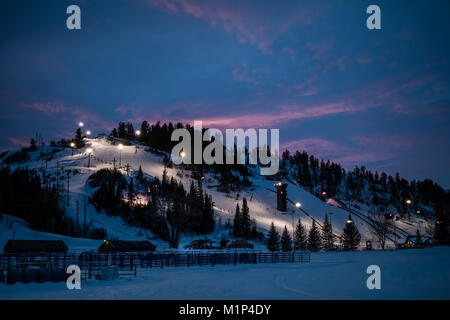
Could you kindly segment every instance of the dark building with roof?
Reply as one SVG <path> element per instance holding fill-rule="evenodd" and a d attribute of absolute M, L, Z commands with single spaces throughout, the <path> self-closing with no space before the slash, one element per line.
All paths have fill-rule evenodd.
<path fill-rule="evenodd" d="M 228 247 L 228 248 L 233 249 L 253 249 L 254 247 L 255 246 L 251 243 L 247 241 L 242 239 L 240 239 L 233 241 Z"/>
<path fill-rule="evenodd" d="M 199 239 L 191 241 L 192 242 L 184 247 L 187 249 L 215 249 L 215 247 L 213 245 L 214 241 L 211 240 L 206 238 L 207 239 Z"/>
<path fill-rule="evenodd" d="M 61 240 L 9 240 L 6 244 L 3 249 L 5 254 L 31 253 L 67 253 L 68 249 L 65 243 Z"/>
<path fill-rule="evenodd" d="M 147 241 L 135 241 L 113 240 L 104 240 L 103 244 L 98 248 L 98 252 L 127 252 L 150 251 L 154 251 L 156 248 L 151 242 Z"/>

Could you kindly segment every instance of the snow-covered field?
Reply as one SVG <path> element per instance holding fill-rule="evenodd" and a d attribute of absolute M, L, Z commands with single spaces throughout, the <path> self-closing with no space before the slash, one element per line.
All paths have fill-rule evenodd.
<path fill-rule="evenodd" d="M 5 285 L 0 283 L 0 299 L 450 299 L 450 247 L 436 247 L 435 248 L 388 251 L 375 251 L 328 253 L 312 253 L 311 263 L 297 264 L 268 264 L 206 267 L 150 269 L 138 269 L 137 277 L 124 277 L 111 281 L 91 280 L 83 281 L 80 290 L 67 290 L 65 283 L 23 284 Z M 366 286 L 367 277 L 366 270 L 369 265 L 378 265 L 381 269 L 381 290 L 369 290 Z"/>

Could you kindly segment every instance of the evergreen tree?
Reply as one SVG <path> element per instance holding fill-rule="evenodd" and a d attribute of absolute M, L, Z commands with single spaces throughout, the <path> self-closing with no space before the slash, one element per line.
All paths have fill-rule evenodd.
<path fill-rule="evenodd" d="M 416 234 L 416 243 L 415 241 L 416 246 L 421 246 L 422 242 L 421 235 L 419 229 L 417 229 Z"/>
<path fill-rule="evenodd" d="M 213 206 L 212 197 L 205 194 L 204 199 L 204 206 L 200 223 L 200 232 L 204 234 L 206 234 L 211 233 L 214 229 L 215 222 L 214 219 L 214 211 Z"/>
<path fill-rule="evenodd" d="M 162 178 L 162 186 L 163 188 L 167 186 L 168 182 L 167 171 L 166 167 L 164 167 Z"/>
<path fill-rule="evenodd" d="M 306 250 L 307 248 L 307 236 L 306 231 L 303 225 L 302 224 L 300 219 L 299 218 L 294 235 L 294 250 Z"/>
<path fill-rule="evenodd" d="M 81 128 L 78 128 L 75 133 L 75 137 L 74 142 L 77 148 L 81 148 L 85 145 L 83 140 Z"/>
<path fill-rule="evenodd" d="M 125 123 L 121 122 L 119 122 L 118 129 L 118 138 L 123 138 L 121 139 L 127 138 L 127 132 Z"/>
<path fill-rule="evenodd" d="M 285 226 L 281 239 L 281 247 L 282 251 L 292 251 L 292 239 L 288 231 L 286 226 Z"/>
<path fill-rule="evenodd" d="M 327 250 L 329 250 L 334 248 L 334 237 L 331 223 L 328 218 L 328 214 L 325 214 L 325 218 L 323 227 L 322 232 L 322 238 L 323 248 Z"/>
<path fill-rule="evenodd" d="M 275 227 L 273 222 L 272 222 L 270 230 L 267 237 L 267 243 L 266 241 L 267 249 L 270 251 L 279 251 L 280 249 L 280 237 L 278 232 Z"/>
<path fill-rule="evenodd" d="M 34 138 L 31 138 L 30 143 L 30 151 L 35 151 L 37 149 L 36 146 L 36 142 Z"/>
<path fill-rule="evenodd" d="M 138 180 L 138 181 L 142 182 L 144 177 L 143 171 L 141 166 L 139 166 L 139 169 L 136 177 Z"/>
<path fill-rule="evenodd" d="M 356 250 L 360 242 L 361 238 L 360 234 L 354 223 L 354 222 L 351 221 L 351 217 L 349 214 L 349 219 L 348 217 L 349 222 L 347 222 L 346 226 L 344 229 L 342 239 L 343 237 L 343 243 L 345 248 L 351 250 Z"/>
<path fill-rule="evenodd" d="M 435 206 L 436 218 L 434 229 L 434 238 L 437 244 L 444 245 L 450 245 L 449 220 L 450 207 L 447 203 L 441 202 L 437 202 L 439 203 Z"/>
<path fill-rule="evenodd" d="M 236 204 L 235 216 L 233 222 L 233 235 L 236 237 L 241 237 L 242 233 L 241 228 L 242 223 L 241 222 L 242 219 L 239 204 Z"/>
<path fill-rule="evenodd" d="M 246 198 L 243 198 L 242 210 L 241 215 L 241 220 L 242 236 L 247 239 L 249 238 L 250 234 L 250 223 L 251 223 L 250 219 L 249 210 Z"/>
<path fill-rule="evenodd" d="M 321 235 L 319 230 L 314 220 L 313 221 L 312 226 L 309 232 L 308 237 L 307 243 L 308 245 L 308 249 L 312 251 L 316 251 L 320 250 L 321 246 Z"/>
<path fill-rule="evenodd" d="M 128 185 L 128 200 L 131 206 L 133 206 L 135 196 L 134 192 L 135 194 L 134 184 L 133 179 L 131 179 L 129 184 Z"/>
<path fill-rule="evenodd" d="M 116 128 L 113 128 L 113 129 L 110 135 L 111 136 L 115 138 L 119 137 L 118 136 L 118 133 Z"/>

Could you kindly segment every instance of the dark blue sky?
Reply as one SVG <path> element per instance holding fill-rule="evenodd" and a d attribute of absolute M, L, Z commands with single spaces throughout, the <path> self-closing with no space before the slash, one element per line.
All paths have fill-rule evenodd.
<path fill-rule="evenodd" d="M 183 121 L 203 120 L 209 127 L 227 128 L 252 127 L 279 128 L 282 146 L 311 152 L 317 156 L 341 162 L 348 170 L 357 164 L 371 169 L 418 179 L 431 178 L 446 187 L 450 187 L 449 154 L 450 80 L 450 4 L 449 0 L 417 1 L 368 1 L 358 0 L 272 1 L 129 0 L 117 1 L 12 1 L 1 3 L 0 78 L 0 151 L 26 145 L 35 132 L 41 132 L 47 141 L 71 136 L 79 120 L 95 133 L 108 131 L 120 120 L 129 120 L 138 126 L 142 120 Z M 66 9 L 71 3 L 81 6 L 82 30 L 70 32 L 66 27 Z M 382 30 L 369 31 L 366 27 L 366 9 L 372 3 L 381 7 Z"/>

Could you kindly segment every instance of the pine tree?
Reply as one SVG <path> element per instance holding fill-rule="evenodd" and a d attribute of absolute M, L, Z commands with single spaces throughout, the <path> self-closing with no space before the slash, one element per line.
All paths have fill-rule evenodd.
<path fill-rule="evenodd" d="M 319 230 L 314 220 L 313 221 L 312 226 L 309 232 L 308 237 L 307 243 L 308 245 L 308 249 L 312 251 L 316 251 L 320 250 L 321 246 L 321 235 Z"/>
<path fill-rule="evenodd" d="M 134 192 L 135 192 L 133 179 L 131 179 L 129 184 L 128 187 L 128 200 L 131 206 L 133 205 L 135 194 L 134 196 Z"/>
<path fill-rule="evenodd" d="M 77 148 L 81 148 L 85 146 L 84 145 L 82 134 L 81 128 L 78 128 L 75 133 L 75 137 L 74 141 Z"/>
<path fill-rule="evenodd" d="M 30 149 L 31 151 L 35 151 L 37 149 L 36 146 L 36 140 L 33 138 L 31 138 L 30 143 Z"/>
<path fill-rule="evenodd" d="M 206 234 L 211 233 L 214 229 L 215 222 L 214 219 L 214 211 L 213 206 L 212 197 L 205 194 L 204 199 L 204 206 L 202 212 L 202 217 L 200 223 L 200 229 L 201 233 Z"/>
<path fill-rule="evenodd" d="M 434 229 L 434 238 L 438 244 L 442 245 L 446 245 L 450 244 L 450 238 L 449 227 L 450 223 L 449 214 L 450 210 L 449 205 L 443 201 L 437 203 L 435 207 L 436 219 Z"/>
<path fill-rule="evenodd" d="M 271 227 L 269 233 L 267 237 L 267 243 L 266 241 L 267 249 L 270 251 L 279 251 L 280 249 L 280 237 L 278 232 L 275 227 L 273 222 L 272 221 Z"/>
<path fill-rule="evenodd" d="M 250 234 L 250 219 L 249 210 L 246 198 L 243 198 L 242 210 L 241 215 L 241 220 L 242 236 L 247 239 L 249 238 Z"/>
<path fill-rule="evenodd" d="M 236 237 L 240 237 L 242 236 L 241 225 L 241 219 L 242 221 L 241 213 L 240 209 L 239 204 L 236 204 L 235 216 L 233 222 L 233 235 Z"/>
<path fill-rule="evenodd" d="M 345 228 L 344 229 L 342 239 L 343 237 L 343 243 L 345 248 L 351 250 L 356 250 L 360 242 L 361 238 L 360 234 L 354 223 L 351 220 L 351 216 L 349 215 L 348 221 Z"/>
<path fill-rule="evenodd" d="M 416 240 L 415 245 L 417 246 L 421 246 L 422 242 L 421 235 L 419 229 L 417 229 L 416 234 Z"/>
<path fill-rule="evenodd" d="M 327 250 L 333 249 L 334 245 L 334 237 L 331 223 L 328 218 L 328 214 L 325 214 L 325 218 L 323 227 L 322 232 L 322 238 L 323 248 Z"/>
<path fill-rule="evenodd" d="M 141 166 L 139 166 L 139 168 L 136 178 L 140 181 L 142 182 L 144 177 L 143 171 Z"/>
<path fill-rule="evenodd" d="M 288 231 L 286 226 L 285 226 L 281 239 L 281 245 L 282 251 L 292 251 L 292 239 Z"/>
<path fill-rule="evenodd" d="M 307 248 L 307 236 L 306 231 L 303 225 L 302 224 L 300 219 L 299 218 L 294 235 L 294 250 L 306 250 Z"/>
<path fill-rule="evenodd" d="M 162 186 L 163 188 L 166 187 L 166 186 L 168 183 L 167 170 L 165 166 L 164 168 L 162 178 Z"/>

